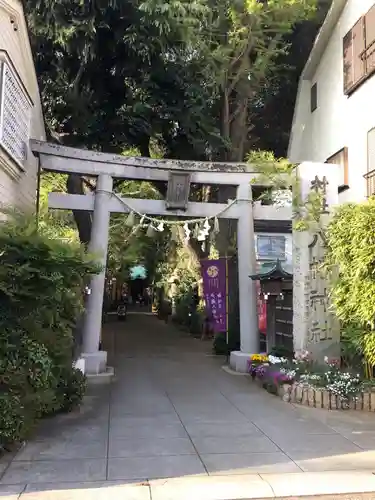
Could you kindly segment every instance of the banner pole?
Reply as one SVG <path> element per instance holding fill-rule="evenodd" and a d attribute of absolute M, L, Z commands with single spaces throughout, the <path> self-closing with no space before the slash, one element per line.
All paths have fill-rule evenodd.
<path fill-rule="evenodd" d="M 226 316 L 226 342 L 228 346 L 229 340 L 229 291 L 229 285 L 228 266 L 228 256 L 225 257 L 226 267 Z"/>

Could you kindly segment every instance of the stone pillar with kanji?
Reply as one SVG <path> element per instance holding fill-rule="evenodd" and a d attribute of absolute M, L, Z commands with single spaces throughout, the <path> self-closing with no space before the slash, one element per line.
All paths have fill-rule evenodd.
<path fill-rule="evenodd" d="M 323 271 L 323 263 L 326 250 L 325 243 L 325 231 L 334 207 L 338 205 L 338 191 L 339 165 L 323 164 L 304 162 L 295 169 L 298 180 L 297 184 L 299 191 L 299 209 L 307 222 L 305 230 L 301 231 L 301 227 L 295 226 L 293 230 L 293 338 L 295 351 L 308 350 L 316 361 L 322 361 L 326 355 L 331 359 L 340 359 L 340 336 L 339 323 L 335 316 L 330 303 L 329 292 L 329 283 Z M 317 215 L 318 207 L 320 220 L 318 224 L 308 220 L 312 214 Z"/>

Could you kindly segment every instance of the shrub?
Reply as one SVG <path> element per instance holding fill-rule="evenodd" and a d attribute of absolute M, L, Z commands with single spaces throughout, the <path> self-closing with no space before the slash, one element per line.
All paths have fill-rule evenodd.
<path fill-rule="evenodd" d="M 227 355 L 229 354 L 229 350 L 226 339 L 226 335 L 222 333 L 218 333 L 220 334 L 215 335 L 213 343 L 213 349 L 215 354 L 218 355 Z"/>
<path fill-rule="evenodd" d="M 273 346 L 270 350 L 268 354 L 278 357 L 283 358 L 292 359 L 294 355 L 293 351 L 284 346 L 280 345 L 278 346 Z"/>
<path fill-rule="evenodd" d="M 0 270 L 0 446 L 5 447 L 15 441 L 23 440 L 42 416 L 61 410 L 71 409 L 82 397 L 85 384 L 73 368 L 73 338 L 72 331 L 83 308 L 83 296 L 82 291 L 87 275 L 97 272 L 98 268 L 79 246 L 51 239 L 38 232 L 32 220 L 26 216 L 17 216 L 0 224 L 0 247 L 2 258 Z"/>
<path fill-rule="evenodd" d="M 343 204 L 338 207 L 329 225 L 326 237 L 327 243 L 327 250 L 325 268 L 332 281 L 331 297 L 335 313 L 342 323 L 343 329 L 343 338 L 346 358 L 344 361 L 349 364 L 358 362 L 357 355 L 364 357 L 368 364 L 375 366 L 375 282 L 374 278 L 375 262 L 375 234 L 374 230 L 375 216 L 375 197 L 371 197 L 367 201 L 360 203 Z"/>
<path fill-rule="evenodd" d="M 229 341 L 227 345 L 226 333 L 219 333 L 215 335 L 213 343 L 213 350 L 215 354 L 220 355 L 229 355 L 233 351 L 240 350 L 240 342 L 236 340 L 232 340 L 229 336 Z"/>
<path fill-rule="evenodd" d="M 58 400 L 59 398 L 61 410 L 69 412 L 72 411 L 81 401 L 85 393 L 87 384 L 87 380 L 85 376 L 79 369 L 74 368 L 71 370 L 67 370 L 61 378 L 57 388 Z"/>

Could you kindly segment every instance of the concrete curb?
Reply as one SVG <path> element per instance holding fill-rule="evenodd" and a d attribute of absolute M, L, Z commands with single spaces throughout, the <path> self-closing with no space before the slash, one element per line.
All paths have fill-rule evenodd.
<path fill-rule="evenodd" d="M 375 499 L 375 477 L 372 472 L 339 471 L 341 472 L 330 472 L 275 474 L 234 475 L 174 479 L 150 481 L 151 500 L 246 500 L 283 498 L 335 497 L 348 497 L 352 500 L 362 498 L 362 494 L 368 498 Z"/>
<path fill-rule="evenodd" d="M 206 476 L 192 476 L 188 477 L 142 481 L 101 481 L 86 483 L 52 483 L 5 486 L 0 486 L 0 497 L 5 500 L 15 500 L 19 498 L 26 500 L 161 500 L 268 500 L 276 498 L 291 499 L 302 498 L 307 500 L 311 498 L 329 500 L 339 499 L 362 500 L 373 500 L 375 496 L 375 475 L 371 472 L 342 471 L 338 472 L 329 472 L 274 474 L 228 475 Z"/>
<path fill-rule="evenodd" d="M 114 368 L 107 365 L 106 370 L 106 371 L 101 373 L 95 374 L 86 374 L 87 381 L 88 385 L 101 384 L 110 383 L 112 380 L 114 376 Z"/>
<path fill-rule="evenodd" d="M 221 366 L 222 370 L 231 375 L 235 376 L 250 377 L 249 373 L 237 372 L 230 368 L 230 366 L 226 365 Z"/>

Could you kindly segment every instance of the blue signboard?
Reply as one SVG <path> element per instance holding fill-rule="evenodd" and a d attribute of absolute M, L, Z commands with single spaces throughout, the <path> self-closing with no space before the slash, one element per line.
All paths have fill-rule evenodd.
<path fill-rule="evenodd" d="M 130 277 L 132 280 L 139 279 L 146 279 L 147 275 L 147 271 L 144 265 L 136 265 L 131 268 L 130 269 Z"/>

